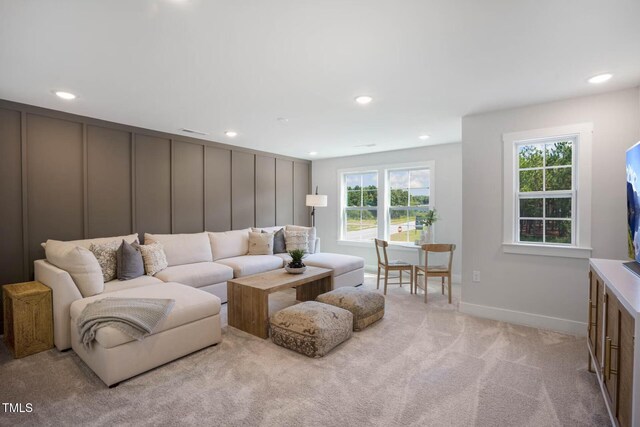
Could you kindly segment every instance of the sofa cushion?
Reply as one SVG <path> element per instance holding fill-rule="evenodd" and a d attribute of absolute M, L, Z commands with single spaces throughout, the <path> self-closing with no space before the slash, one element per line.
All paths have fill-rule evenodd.
<path fill-rule="evenodd" d="M 161 280 L 152 276 L 143 275 L 129 280 L 120 280 L 116 279 L 105 283 L 104 286 L 104 293 L 120 291 L 122 290 L 155 284 L 161 284 L 165 283 Z"/>
<path fill-rule="evenodd" d="M 106 297 L 113 298 L 150 298 L 171 299 L 175 301 L 173 308 L 169 314 L 158 326 L 154 332 L 155 334 L 208 317 L 219 314 L 221 305 L 219 298 L 212 294 L 177 283 L 162 283 L 111 292 L 75 301 L 71 305 L 70 311 L 72 328 L 77 328 L 76 320 L 86 305 Z M 99 329 L 96 333 L 96 342 L 104 348 L 112 348 L 135 340 L 114 327 L 109 326 Z"/>
<path fill-rule="evenodd" d="M 249 255 L 273 255 L 274 233 L 264 232 L 249 232 Z"/>
<path fill-rule="evenodd" d="M 281 258 L 273 255 L 246 255 L 244 256 L 222 259 L 215 262 L 231 267 L 236 278 L 269 271 L 283 267 L 283 262 Z"/>
<path fill-rule="evenodd" d="M 339 276 L 345 273 L 364 268 L 364 259 L 360 257 L 342 254 L 326 253 L 315 253 L 307 256 L 303 259 L 303 263 L 308 266 L 312 266 L 331 269 L 334 271 L 334 276 Z M 290 262 L 290 257 L 282 257 L 286 262 Z"/>
<path fill-rule="evenodd" d="M 105 283 L 116 278 L 116 274 L 117 258 L 116 253 L 120 245 L 118 241 L 113 241 L 106 243 L 98 244 L 92 243 L 89 249 L 97 259 L 103 273 L 103 279 Z"/>
<path fill-rule="evenodd" d="M 308 243 L 307 253 L 312 254 L 315 252 L 316 236 L 317 232 L 315 227 L 310 227 L 291 225 L 287 225 L 285 229 L 286 232 L 293 231 L 303 231 L 307 233 L 307 237 Z"/>
<path fill-rule="evenodd" d="M 286 250 L 289 252 L 295 250 L 302 250 L 308 254 L 308 234 L 304 231 L 285 231 Z"/>
<path fill-rule="evenodd" d="M 116 252 L 116 276 L 118 280 L 122 280 L 124 281 L 133 279 L 145 275 L 144 264 L 140 249 L 138 243 L 130 244 L 124 240 L 118 248 Z"/>
<path fill-rule="evenodd" d="M 156 242 L 146 245 L 139 245 L 143 260 L 145 272 L 147 275 L 152 276 L 168 267 L 168 265 L 162 244 Z"/>
<path fill-rule="evenodd" d="M 110 237 L 100 238 L 86 239 L 69 241 L 65 242 L 88 249 L 90 248 L 91 244 L 101 244 L 108 243 L 114 241 L 121 242 L 123 239 L 129 243 L 133 243 L 138 241 L 138 234 L 134 232 L 134 234 L 123 236 Z M 42 243 L 41 245 L 46 251 L 46 243 Z"/>
<path fill-rule="evenodd" d="M 94 254 L 86 248 L 71 242 L 65 242 L 48 239 L 45 250 L 47 261 L 59 268 L 68 272 L 83 297 L 87 297 L 101 293 L 104 288 L 104 283 L 102 270 Z"/>
<path fill-rule="evenodd" d="M 230 267 L 212 262 L 203 262 L 169 267 L 155 275 L 155 277 L 165 282 L 176 282 L 191 286 L 196 288 L 219 283 L 224 282 L 233 278 L 233 271 Z"/>
<path fill-rule="evenodd" d="M 200 233 L 178 234 L 153 234 L 145 233 L 144 238 L 145 244 L 156 243 L 162 243 L 169 267 L 171 266 L 213 261 L 212 256 L 210 243 L 206 232 Z"/>
<path fill-rule="evenodd" d="M 273 252 L 275 254 L 283 253 L 287 253 L 286 249 L 285 232 L 284 227 L 275 226 L 277 227 L 252 228 L 252 231 L 256 232 L 269 233 L 274 233 L 274 237 Z"/>
<path fill-rule="evenodd" d="M 213 262 L 221 259 L 235 257 L 245 255 L 248 253 L 249 243 L 249 234 L 250 228 L 245 229 L 228 231 L 226 232 L 208 232 L 209 237 Z"/>

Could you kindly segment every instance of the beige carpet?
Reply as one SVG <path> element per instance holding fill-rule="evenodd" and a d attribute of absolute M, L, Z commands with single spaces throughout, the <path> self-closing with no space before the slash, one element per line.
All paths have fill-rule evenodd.
<path fill-rule="evenodd" d="M 429 305 L 422 304 L 422 296 L 410 295 L 406 286 L 401 289 L 395 286 L 388 292 L 385 318 L 349 340 L 321 359 L 311 359 L 226 326 L 226 307 L 224 311 L 223 342 L 122 383 L 114 389 L 108 389 L 72 351 L 63 353 L 52 350 L 18 360 L 12 360 L 4 346 L 0 344 L 0 402 L 32 403 L 34 412 L 27 414 L 6 414 L 0 409 L 0 425 L 169 425 L 280 426 L 509 426 L 608 425 L 608 418 L 594 375 L 586 371 L 586 339 L 462 315 L 456 311 L 456 304 L 448 305 L 436 285 L 431 288 Z M 293 303 L 295 292 L 274 294 L 271 305 L 281 307 Z M 372 277 L 367 277 L 367 287 L 374 287 Z"/>

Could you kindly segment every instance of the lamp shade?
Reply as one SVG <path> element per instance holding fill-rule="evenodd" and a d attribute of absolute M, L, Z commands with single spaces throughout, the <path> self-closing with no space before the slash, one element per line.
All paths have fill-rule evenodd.
<path fill-rule="evenodd" d="M 306 206 L 311 207 L 326 207 L 327 205 L 327 195 L 309 194 L 307 195 L 306 196 Z"/>

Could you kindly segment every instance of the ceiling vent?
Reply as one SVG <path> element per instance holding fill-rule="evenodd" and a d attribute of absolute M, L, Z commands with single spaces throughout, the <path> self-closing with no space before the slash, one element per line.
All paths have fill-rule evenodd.
<path fill-rule="evenodd" d="M 207 133 L 191 129 L 185 128 L 184 128 L 179 129 L 183 132 L 193 134 L 205 136 L 209 134 Z"/>

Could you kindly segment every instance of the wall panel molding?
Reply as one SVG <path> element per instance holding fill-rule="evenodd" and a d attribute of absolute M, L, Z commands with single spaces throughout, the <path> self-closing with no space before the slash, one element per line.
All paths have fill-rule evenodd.
<path fill-rule="evenodd" d="M 29 240 L 28 215 L 28 208 L 27 185 L 28 174 L 27 167 L 28 163 L 27 154 L 27 138 L 26 115 L 25 111 L 20 112 L 21 128 L 21 182 L 22 222 L 23 254 L 23 270 L 24 278 L 29 277 L 30 273 L 29 247 L 28 244 Z M 4 318 L 1 315 L 0 320 Z M 2 306 L 0 303 L 0 311 Z"/>
<path fill-rule="evenodd" d="M 281 225 L 295 222 L 304 223 L 304 194 L 310 192 L 308 174 L 312 165 L 309 161 L 181 135 L 175 135 L 0 99 L 0 111 L 13 125 L 0 127 L 0 147 L 2 172 L 7 176 L 0 188 L 13 209 L 3 211 L 3 225 L 14 230 L 2 243 L 2 250 L 8 254 L 13 267 L 0 269 L 0 285 L 33 279 L 33 261 L 45 255 L 39 244 L 49 238 L 66 240 L 119 234 L 152 232 L 226 231 L 232 226 Z M 307 176 L 294 185 L 294 169 L 298 170 L 297 177 Z"/>

